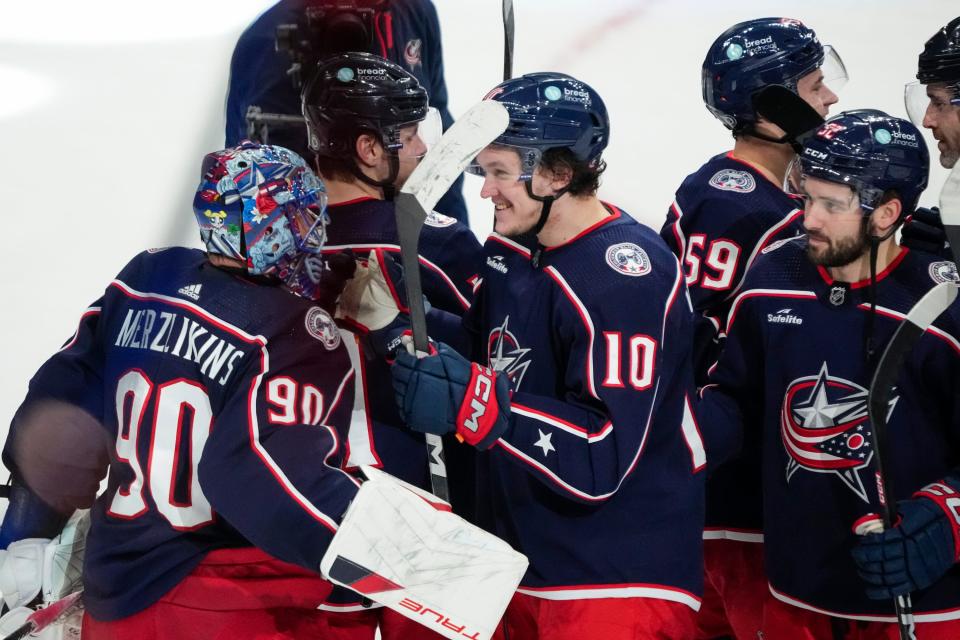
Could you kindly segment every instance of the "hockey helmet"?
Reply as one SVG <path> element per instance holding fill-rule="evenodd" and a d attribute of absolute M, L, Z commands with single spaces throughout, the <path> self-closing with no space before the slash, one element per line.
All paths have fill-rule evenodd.
<path fill-rule="evenodd" d="M 417 131 L 427 144 L 438 137 L 439 119 L 436 110 L 429 108 L 427 92 L 414 76 L 396 64 L 374 54 L 351 52 L 331 56 L 320 61 L 302 93 L 303 114 L 308 124 L 310 146 L 318 155 L 330 157 L 353 157 L 356 136 L 367 131 L 376 134 L 387 151 L 395 155 L 402 146 L 400 130 L 404 127 L 426 121 L 434 129 L 429 132 Z"/>
<path fill-rule="evenodd" d="M 908 120 L 891 116 L 879 110 L 864 109 L 844 112 L 826 122 L 805 143 L 800 158 L 802 175 L 849 186 L 858 194 L 861 208 L 868 214 L 880 203 L 884 192 L 895 189 L 903 206 L 903 216 L 914 210 L 928 181 L 929 153 L 921 132 Z"/>
<path fill-rule="evenodd" d="M 488 92 L 486 98 L 500 102 L 505 106 L 509 115 L 509 123 L 505 132 L 496 139 L 493 144 L 516 148 L 520 154 L 522 165 L 521 179 L 530 179 L 544 152 L 553 148 L 568 148 L 575 157 L 591 166 L 599 166 L 602 153 L 609 141 L 609 117 L 603 101 L 595 90 L 586 84 L 568 75 L 554 72 L 530 73 L 504 82 Z M 481 170 L 474 164 L 470 169 L 474 174 Z"/>
<path fill-rule="evenodd" d="M 838 54 L 830 47 L 821 44 L 814 31 L 796 19 L 772 17 L 751 20 L 734 25 L 721 34 L 710 47 L 703 64 L 701 77 L 703 98 L 708 110 L 734 133 L 750 129 L 756 124 L 758 115 L 756 105 L 757 95 L 768 87 L 781 85 L 796 95 L 798 80 L 819 68 L 824 67 L 824 81 L 835 90 L 847 79 L 845 68 Z M 766 117 L 780 125 L 770 114 L 762 113 Z M 804 133 L 799 131 L 787 131 L 794 136 Z"/>
<path fill-rule="evenodd" d="M 960 107 L 960 16 L 951 21 L 928 40 L 918 58 L 917 80 L 906 85 L 905 92 L 905 103 L 910 120 L 921 127 L 928 102 L 925 85 L 942 83 L 946 86 L 951 105 Z"/>

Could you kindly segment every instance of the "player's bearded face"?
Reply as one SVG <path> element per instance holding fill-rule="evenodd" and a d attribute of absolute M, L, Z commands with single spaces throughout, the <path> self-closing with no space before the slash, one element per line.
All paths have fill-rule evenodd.
<path fill-rule="evenodd" d="M 484 175 L 481 197 L 490 199 L 494 206 L 494 231 L 506 236 L 517 236 L 531 231 L 539 219 L 542 204 L 527 195 L 525 182 L 520 179 L 522 169 L 520 157 L 515 150 L 499 147 L 488 147 L 479 154 L 476 161 Z M 534 175 L 534 192 L 538 193 L 537 186 L 542 177 Z"/>
<path fill-rule="evenodd" d="M 925 112 L 922 125 L 930 130 L 938 142 L 939 158 L 941 165 L 946 168 L 952 168 L 960 158 L 960 106 L 955 106 L 950 103 L 953 93 L 945 84 L 934 84 L 927 87 L 927 94 L 930 100 Z"/>
<path fill-rule="evenodd" d="M 807 256 L 814 264 L 826 267 L 840 267 L 856 262 L 868 249 L 869 218 L 863 215 L 857 194 L 849 187 L 812 178 L 803 178 L 801 189 L 805 201 L 804 224 L 808 239 Z"/>

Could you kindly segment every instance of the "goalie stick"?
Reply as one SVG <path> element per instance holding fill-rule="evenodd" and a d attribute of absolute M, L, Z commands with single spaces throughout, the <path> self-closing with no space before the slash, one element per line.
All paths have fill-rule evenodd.
<path fill-rule="evenodd" d="M 876 480 L 882 511 L 882 525 L 878 525 L 866 533 L 880 532 L 892 526 L 896 519 L 895 507 L 888 499 L 891 488 L 884 470 L 884 455 L 886 451 L 887 421 L 890 398 L 902 365 L 916 343 L 929 327 L 957 298 L 957 282 L 944 282 L 930 289 L 913 307 L 894 333 L 877 365 L 868 393 L 868 410 L 871 423 L 873 444 L 876 454 Z M 940 198 L 940 213 L 956 266 L 960 249 L 960 162 L 951 172 L 941 191 Z M 916 640 L 915 625 L 912 613 L 912 601 L 909 593 L 895 598 L 895 606 L 901 640 Z"/>
<path fill-rule="evenodd" d="M 512 78 L 513 59 L 514 47 L 514 13 L 513 0 L 503 0 L 502 9 L 502 14 L 504 33 L 504 59 L 503 80 L 506 81 Z"/>
<path fill-rule="evenodd" d="M 414 347 L 418 356 L 427 355 L 429 349 L 419 265 L 418 241 L 421 230 L 427 215 L 476 155 L 506 129 L 509 119 L 505 107 L 496 101 L 482 101 L 471 108 L 448 129 L 434 148 L 429 151 L 409 177 L 395 199 L 395 212 Z M 425 434 L 428 451 L 432 493 L 449 503 L 449 492 L 441 437 L 434 434 Z"/>

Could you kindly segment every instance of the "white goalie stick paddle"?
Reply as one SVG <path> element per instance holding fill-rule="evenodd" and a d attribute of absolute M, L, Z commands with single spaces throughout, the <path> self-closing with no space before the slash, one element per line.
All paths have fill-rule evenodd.
<path fill-rule="evenodd" d="M 891 394 L 904 362 L 916 343 L 929 327 L 957 298 L 958 289 L 956 282 L 943 282 L 930 289 L 913 307 L 894 333 L 878 363 L 869 391 L 868 410 L 872 428 L 873 447 L 876 452 L 876 479 L 882 510 L 882 529 L 879 525 L 871 533 L 891 527 L 896 517 L 895 509 L 888 499 L 889 485 L 884 470 L 884 455 L 887 450 L 887 419 Z M 956 164 L 940 193 L 940 214 L 956 265 L 960 248 L 960 163 Z M 910 593 L 894 599 L 901 640 L 915 640 L 915 625 L 912 613 L 912 603 Z"/>
<path fill-rule="evenodd" d="M 430 352 L 420 277 L 418 248 L 419 236 L 427 214 L 481 150 L 506 130 L 509 119 L 506 109 L 498 102 L 487 100 L 474 105 L 447 130 L 435 147 L 430 150 L 411 174 L 395 198 L 395 212 L 409 313 L 415 350 L 420 358 Z M 449 491 L 441 438 L 434 434 L 425 434 L 428 451 L 432 493 L 449 503 Z"/>
<path fill-rule="evenodd" d="M 513 0 L 503 0 L 502 7 L 502 14 L 504 33 L 504 59 L 503 80 L 506 81 L 512 78 L 513 59 L 514 49 L 514 11 Z"/>

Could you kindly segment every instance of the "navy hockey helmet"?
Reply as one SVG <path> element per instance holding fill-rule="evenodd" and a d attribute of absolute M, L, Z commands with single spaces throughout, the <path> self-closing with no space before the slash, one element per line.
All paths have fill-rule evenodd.
<path fill-rule="evenodd" d="M 374 54 L 351 52 L 331 56 L 320 61 L 302 93 L 303 113 L 308 125 L 310 147 L 320 155 L 330 157 L 353 157 L 355 139 L 360 133 L 371 132 L 377 135 L 387 151 L 395 154 L 401 146 L 400 128 L 422 122 L 431 115 L 439 124 L 439 119 L 428 105 L 428 94 L 414 76 L 396 64 Z"/>
<path fill-rule="evenodd" d="M 863 109 L 844 112 L 826 122 L 805 142 L 800 161 L 803 175 L 850 186 L 859 196 L 861 206 L 868 215 L 878 205 L 886 191 L 895 190 L 903 206 L 902 216 L 909 214 L 916 208 L 920 196 L 928 184 L 929 153 L 921 132 L 910 121 L 891 116 L 879 110 Z"/>
<path fill-rule="evenodd" d="M 755 102 L 756 94 L 767 86 L 782 86 L 796 94 L 798 80 L 820 67 L 829 59 L 831 67 L 829 80 L 837 87 L 847 77 L 842 61 L 832 48 L 821 44 L 814 31 L 796 19 L 772 17 L 751 20 L 734 25 L 721 34 L 710 47 L 703 64 L 701 77 L 703 98 L 708 110 L 735 133 L 752 127 L 757 121 Z"/>
<path fill-rule="evenodd" d="M 597 92 L 586 84 L 568 75 L 555 72 L 542 72 L 529 74 L 503 82 L 488 93 L 486 98 L 501 102 L 506 108 L 510 118 L 507 128 L 493 143 L 516 148 L 520 151 L 525 179 L 529 178 L 546 150 L 565 147 L 579 160 L 595 167 L 600 165 L 602 153 L 609 141 L 609 117 L 604 103 Z"/>
<path fill-rule="evenodd" d="M 942 28 L 928 40 L 918 58 L 917 81 L 906 84 L 905 101 L 908 113 L 915 124 L 921 126 L 928 102 L 924 85 L 935 84 L 944 84 L 948 91 L 952 106 L 960 106 L 960 17 L 957 17 Z"/>
<path fill-rule="evenodd" d="M 243 141 L 238 146 L 207 154 L 202 162 L 200 182 L 193 201 L 194 214 L 199 225 L 201 238 L 210 254 L 219 254 L 242 262 L 248 275 L 274 276 L 285 282 L 295 293 L 309 297 L 311 285 L 318 284 L 321 270 L 320 254 L 326 240 L 327 198 L 324 184 L 297 154 L 282 147 Z"/>

